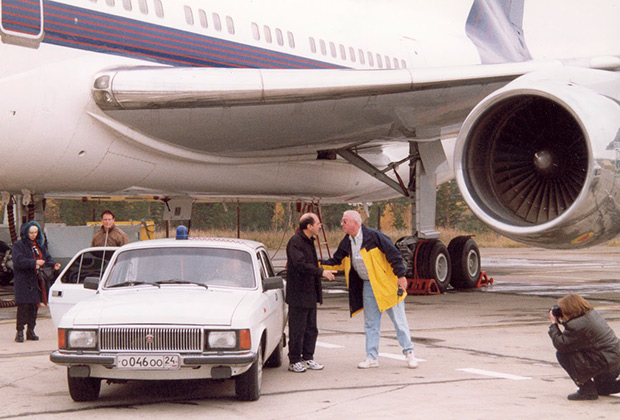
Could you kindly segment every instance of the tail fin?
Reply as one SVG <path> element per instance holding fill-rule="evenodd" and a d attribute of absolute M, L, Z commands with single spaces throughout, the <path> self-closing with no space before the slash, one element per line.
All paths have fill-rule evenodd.
<path fill-rule="evenodd" d="M 524 5 L 524 0 L 474 0 L 466 25 L 466 33 L 478 49 L 482 64 L 489 64 L 511 62 L 518 62 L 530 60 L 531 56 L 525 43 L 522 26 Z"/>

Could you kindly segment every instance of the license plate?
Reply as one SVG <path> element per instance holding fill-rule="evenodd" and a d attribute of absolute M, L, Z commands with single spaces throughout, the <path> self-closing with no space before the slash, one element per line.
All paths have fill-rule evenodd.
<path fill-rule="evenodd" d="M 118 369 L 137 370 L 170 370 L 179 369 L 179 355 L 119 355 L 117 358 L 116 365 Z"/>

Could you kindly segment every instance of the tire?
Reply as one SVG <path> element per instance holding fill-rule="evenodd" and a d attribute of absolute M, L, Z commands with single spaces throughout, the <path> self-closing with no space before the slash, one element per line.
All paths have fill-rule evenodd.
<path fill-rule="evenodd" d="M 418 252 L 417 265 L 419 278 L 434 279 L 438 286 L 439 290 L 443 293 L 447 290 L 451 280 L 451 268 L 450 255 L 445 245 L 439 240 L 434 239 L 426 241 L 420 243 L 420 248 Z"/>
<path fill-rule="evenodd" d="M 4 242 L 0 241 L 0 285 L 5 286 L 9 285 L 13 279 L 13 272 L 7 265 L 11 258 L 11 247 Z"/>
<path fill-rule="evenodd" d="M 81 377 L 70 377 L 67 368 L 67 375 L 69 392 L 72 399 L 77 402 L 94 401 L 98 399 L 101 386 L 101 379 L 89 377 L 85 378 Z"/>
<path fill-rule="evenodd" d="M 476 287 L 480 278 L 481 270 L 481 262 L 480 253 L 477 245 L 473 239 L 467 236 L 461 236 L 453 239 L 448 246 L 452 264 L 452 276 L 451 285 L 457 289 L 467 289 Z"/>
<path fill-rule="evenodd" d="M 235 392 L 238 399 L 244 401 L 255 401 L 259 399 L 260 395 L 262 379 L 263 362 L 262 349 L 262 343 L 258 349 L 258 353 L 256 361 L 252 365 L 249 370 L 235 378 Z"/>
<path fill-rule="evenodd" d="M 284 344 L 284 335 L 283 335 L 278 345 L 274 350 L 265 363 L 265 367 L 273 368 L 277 368 L 282 366 L 283 359 L 282 355 Z"/>

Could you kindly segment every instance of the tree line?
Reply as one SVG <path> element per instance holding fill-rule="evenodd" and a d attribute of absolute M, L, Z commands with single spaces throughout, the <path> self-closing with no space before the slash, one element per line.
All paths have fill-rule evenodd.
<path fill-rule="evenodd" d="M 233 230 L 237 228 L 237 220 L 241 231 L 276 231 L 296 226 L 301 208 L 294 202 L 242 202 L 229 201 L 225 202 L 194 203 L 192 210 L 191 228 L 199 230 Z M 101 212 L 106 209 L 110 209 L 115 213 L 117 221 L 130 221 L 153 220 L 157 229 L 164 229 L 166 224 L 163 218 L 165 203 L 155 201 L 130 201 L 78 200 L 65 199 L 61 200 L 48 200 L 46 207 L 46 223 L 63 223 L 70 226 L 84 225 L 88 222 L 99 222 Z M 329 229 L 338 229 L 343 211 L 354 208 L 364 212 L 367 208 L 369 216 L 365 223 L 370 226 L 388 230 L 398 230 L 409 229 L 411 225 L 411 204 L 405 197 L 392 200 L 370 204 L 366 207 L 354 204 L 323 204 L 320 208 L 323 224 Z M 438 190 L 436 223 L 438 227 L 456 229 L 476 233 L 481 233 L 489 231 L 468 209 L 457 187 L 456 182 L 453 180 L 441 185 Z"/>

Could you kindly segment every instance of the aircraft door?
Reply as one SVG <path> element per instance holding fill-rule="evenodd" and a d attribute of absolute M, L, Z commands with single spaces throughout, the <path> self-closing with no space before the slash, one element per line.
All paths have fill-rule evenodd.
<path fill-rule="evenodd" d="M 20 0 L 0 0 L 0 38 L 3 43 L 18 45 L 33 48 L 38 48 L 44 36 L 44 27 L 43 0 L 32 0 L 28 1 Z"/>

